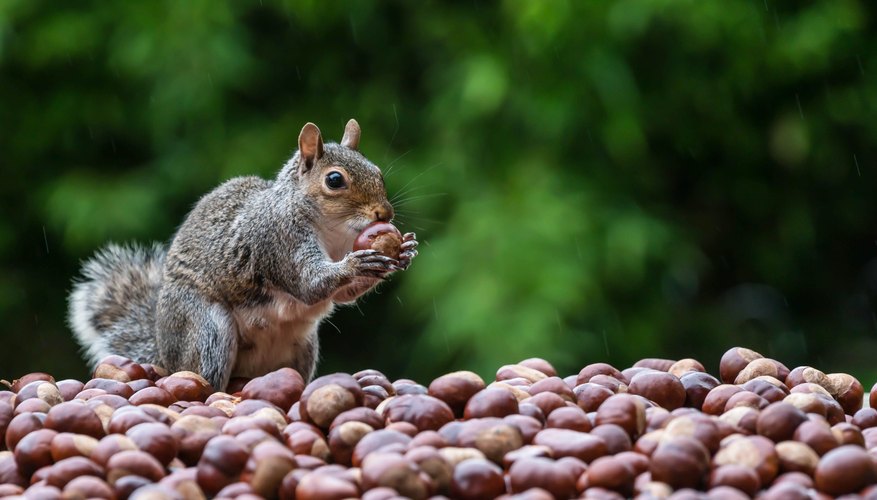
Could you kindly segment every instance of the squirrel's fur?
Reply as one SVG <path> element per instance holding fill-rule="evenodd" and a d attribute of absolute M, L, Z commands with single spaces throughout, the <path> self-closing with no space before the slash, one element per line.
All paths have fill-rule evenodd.
<path fill-rule="evenodd" d="M 250 176 L 231 179 L 203 197 L 186 218 L 167 248 L 109 245 L 86 263 L 70 297 L 69 321 L 76 337 L 93 364 L 109 354 L 118 354 L 139 362 L 159 365 L 170 371 L 188 370 L 200 373 L 216 388 L 224 390 L 231 376 L 254 377 L 284 366 L 296 368 L 306 379 L 312 377 L 318 354 L 317 325 L 340 303 L 353 302 L 391 272 L 406 268 L 417 253 L 414 233 L 405 234 L 399 261 L 369 250 L 351 251 L 354 239 L 370 222 L 393 219 L 380 170 L 357 151 L 360 126 L 350 119 L 341 144 L 323 143 L 316 125 L 306 124 L 299 138 L 299 149 L 272 181 Z M 334 189 L 326 176 L 342 174 L 345 187 Z"/>

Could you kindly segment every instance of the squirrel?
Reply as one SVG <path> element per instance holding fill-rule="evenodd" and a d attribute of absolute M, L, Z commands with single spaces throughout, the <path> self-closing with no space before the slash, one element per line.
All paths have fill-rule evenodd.
<path fill-rule="evenodd" d="M 253 176 L 233 178 L 199 199 L 168 245 L 108 245 L 83 265 L 82 277 L 75 280 L 69 300 L 69 324 L 92 365 L 112 353 L 140 362 L 155 364 L 173 372 L 184 370 L 200 373 L 216 390 L 223 390 L 232 377 L 255 377 L 283 367 L 295 368 L 307 381 L 313 377 L 319 352 L 318 326 L 338 304 L 351 303 L 396 271 L 407 269 L 418 250 L 415 233 L 404 233 L 398 260 L 371 249 L 352 251 L 357 234 L 374 221 L 390 222 L 394 216 L 380 169 L 359 152 L 360 126 L 352 118 L 346 125 L 341 143 L 324 143 L 318 126 L 307 122 L 298 137 L 298 149 L 272 181 Z"/>

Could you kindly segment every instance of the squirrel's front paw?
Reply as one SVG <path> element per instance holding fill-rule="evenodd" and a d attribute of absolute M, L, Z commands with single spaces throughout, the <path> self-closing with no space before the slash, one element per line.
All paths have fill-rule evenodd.
<path fill-rule="evenodd" d="M 403 236 L 399 258 L 399 262 L 398 266 L 399 270 L 404 270 L 408 268 L 413 260 L 418 254 L 417 250 L 418 242 L 416 239 L 416 233 L 410 232 L 403 235 Z"/>
<path fill-rule="evenodd" d="M 362 276 L 376 278 L 381 278 L 400 267 L 400 261 L 381 254 L 377 250 L 368 249 L 366 250 L 360 250 L 349 253 L 346 258 L 352 267 L 356 276 Z"/>

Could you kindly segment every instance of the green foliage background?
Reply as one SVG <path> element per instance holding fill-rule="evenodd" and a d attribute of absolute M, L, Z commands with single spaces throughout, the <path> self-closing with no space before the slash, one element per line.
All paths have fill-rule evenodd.
<path fill-rule="evenodd" d="M 273 176 L 295 147 L 301 125 L 314 120 L 328 139 L 339 140 L 346 120 L 356 116 L 363 128 L 362 151 L 385 169 L 390 194 L 400 195 L 398 223 L 419 233 L 423 251 L 411 269 L 354 308 L 339 311 L 323 329 L 323 372 L 371 367 L 424 381 L 452 369 L 473 369 L 489 377 L 498 366 L 530 356 L 545 356 L 566 374 L 597 360 L 624 367 L 643 357 L 697 357 L 714 370 L 723 351 L 744 344 L 787 363 L 855 373 L 869 386 L 877 379 L 877 258 L 877 183 L 877 34 L 873 1 L 682 0 L 421 2 L 247 1 L 64 2 L 0 0 L 0 259 L 0 378 L 46 370 L 60 377 L 84 377 L 87 372 L 64 322 L 66 294 L 80 262 L 109 240 L 167 241 L 197 198 L 233 175 Z"/>

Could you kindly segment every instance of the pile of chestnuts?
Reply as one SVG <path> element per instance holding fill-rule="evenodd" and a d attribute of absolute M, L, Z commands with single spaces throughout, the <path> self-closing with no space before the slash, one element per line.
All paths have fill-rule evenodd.
<path fill-rule="evenodd" d="M 90 381 L 56 380 L 48 373 L 32 373 L 10 383 L 0 395 L 0 497 L 153 499 L 198 498 L 362 499 L 493 498 L 549 499 L 583 498 L 764 499 L 856 497 L 877 498 L 877 410 L 877 393 L 872 390 L 869 402 L 862 383 L 846 373 L 827 374 L 808 366 L 791 368 L 746 348 L 734 347 L 722 355 L 718 378 L 696 360 L 645 359 L 622 371 L 606 363 L 589 364 L 575 374 L 560 378 L 550 363 L 537 357 L 500 367 L 491 382 L 468 370 L 445 374 L 425 385 L 406 379 L 392 381 L 376 370 L 324 375 L 308 383 L 289 367 L 249 380 L 233 379 L 225 392 L 216 392 L 198 373 L 166 373 L 162 368 L 112 356 L 101 361 Z"/>

